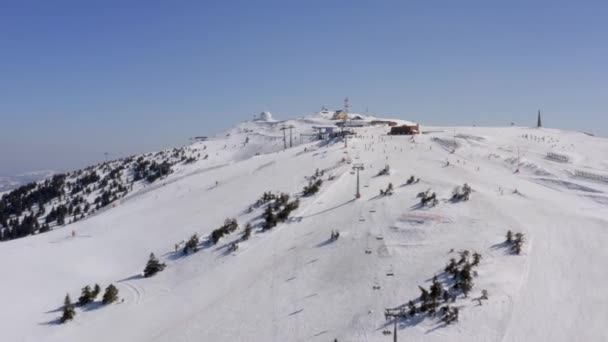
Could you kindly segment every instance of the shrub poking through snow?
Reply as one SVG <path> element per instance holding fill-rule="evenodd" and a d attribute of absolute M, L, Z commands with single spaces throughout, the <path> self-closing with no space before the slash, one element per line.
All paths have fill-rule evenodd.
<path fill-rule="evenodd" d="M 415 316 L 417 310 L 415 305 L 413 301 L 411 299 L 408 303 L 408 312 L 411 317 Z"/>
<path fill-rule="evenodd" d="M 525 237 L 523 233 L 519 232 L 518 233 L 514 233 L 510 230 L 509 230 L 506 235 L 506 239 L 505 243 L 509 249 L 512 254 L 520 255 L 525 241 Z"/>
<path fill-rule="evenodd" d="M 238 242 L 235 241 L 235 242 L 230 243 L 228 247 L 228 251 L 229 253 L 236 252 L 238 250 L 239 246 Z"/>
<path fill-rule="evenodd" d="M 519 255 L 521 254 L 522 247 L 525 240 L 524 239 L 524 234 L 522 233 L 516 233 L 512 248 L 513 253 Z"/>
<path fill-rule="evenodd" d="M 157 273 L 165 269 L 166 265 L 166 264 L 160 262 L 153 253 L 151 253 L 148 261 L 146 266 L 144 270 L 144 277 L 149 277 L 153 276 Z"/>
<path fill-rule="evenodd" d="M 392 183 L 389 183 L 386 190 L 381 189 L 380 192 L 380 196 L 389 196 L 393 194 L 393 188 L 394 190 Z"/>
<path fill-rule="evenodd" d="M 431 193 L 429 189 L 424 192 L 422 192 L 418 193 L 417 197 L 420 198 L 420 204 L 422 207 L 429 206 L 427 207 L 432 207 L 438 204 L 438 201 L 435 192 Z"/>
<path fill-rule="evenodd" d="M 268 230 L 274 228 L 278 223 L 286 221 L 291 213 L 293 211 L 299 207 L 299 199 L 296 199 L 290 202 L 290 196 L 286 193 L 282 193 L 277 196 L 273 195 L 271 198 L 270 194 L 266 197 L 270 203 L 265 207 L 262 217 L 264 219 L 263 230 Z M 309 186 L 305 187 L 303 192 L 306 194 L 311 194 L 317 192 L 322 180 L 318 180 L 313 183 L 312 181 Z"/>
<path fill-rule="evenodd" d="M 482 290 L 481 296 L 478 297 L 473 299 L 475 301 L 477 301 L 479 306 L 481 306 L 483 300 L 488 300 L 489 298 L 488 291 L 484 289 L 485 290 Z"/>
<path fill-rule="evenodd" d="M 454 322 L 458 321 L 459 311 L 460 310 L 456 307 L 451 307 L 447 305 L 441 308 L 441 320 L 447 324 L 449 325 L 450 324 Z"/>
<path fill-rule="evenodd" d="M 227 218 L 226 220 L 225 218 L 224 226 L 228 233 L 231 233 L 237 230 L 238 228 L 238 223 L 236 219 L 234 218 Z"/>
<path fill-rule="evenodd" d="M 118 294 L 119 292 L 117 288 L 112 284 L 110 284 L 105 290 L 102 301 L 103 304 L 106 305 L 110 304 L 118 300 Z"/>
<path fill-rule="evenodd" d="M 377 175 L 378 176 L 389 175 L 390 173 L 390 167 L 387 163 L 383 169 L 381 169 Z"/>
<path fill-rule="evenodd" d="M 310 181 L 308 185 L 304 187 L 303 191 L 302 192 L 303 196 L 310 196 L 318 192 L 322 184 L 322 180 L 320 179 L 315 180 L 317 181 Z"/>
<path fill-rule="evenodd" d="M 453 276 L 454 275 L 455 275 L 458 270 L 457 268 L 458 266 L 455 259 L 453 258 L 451 258 L 449 263 L 448 264 L 445 268 L 445 272 L 448 273 Z"/>
<path fill-rule="evenodd" d="M 439 282 L 438 281 L 436 276 L 434 276 L 431 287 L 430 288 L 430 298 L 434 300 L 437 300 L 441 298 L 443 293 L 443 289 Z"/>
<path fill-rule="evenodd" d="M 465 299 L 468 297 L 468 293 L 472 290 L 473 286 L 472 272 L 471 271 L 472 266 L 467 262 L 457 274 L 455 278 L 455 282 L 454 289 L 460 290 L 464 295 Z"/>
<path fill-rule="evenodd" d="M 210 234 L 210 240 L 211 240 L 213 244 L 217 244 L 218 241 L 225 235 L 225 231 L 220 228 L 219 228 L 215 230 Z"/>
<path fill-rule="evenodd" d="M 281 207 L 276 216 L 278 222 L 285 222 L 293 210 L 297 209 L 299 206 L 299 200 L 297 199 L 293 201 L 288 203 L 287 202 Z"/>
<path fill-rule="evenodd" d="M 183 253 L 187 255 L 188 254 L 192 252 L 196 252 L 197 251 L 200 240 L 198 234 L 194 233 L 190 238 L 185 244 L 183 249 Z"/>
<path fill-rule="evenodd" d="M 276 195 L 269 191 L 268 192 L 264 192 L 260 199 L 257 200 L 255 204 L 256 207 L 258 207 L 275 199 L 276 199 Z"/>
<path fill-rule="evenodd" d="M 480 261 L 482 257 L 480 253 L 474 252 L 472 256 L 473 256 L 473 260 L 471 264 L 472 266 L 476 266 L 479 265 Z"/>
<path fill-rule="evenodd" d="M 410 176 L 406 182 L 406 185 L 411 185 L 419 182 L 420 180 L 418 177 L 417 179 L 413 176 L 414 175 Z"/>
<path fill-rule="evenodd" d="M 74 306 L 68 293 L 64 299 L 64 303 L 62 315 L 59 322 L 64 323 L 68 321 L 68 320 L 72 320 L 75 316 L 76 314 Z"/>
<path fill-rule="evenodd" d="M 233 232 L 238 229 L 238 223 L 236 219 L 232 218 L 229 218 L 225 219 L 224 223 L 220 228 L 216 229 L 211 233 L 210 238 L 213 244 L 217 244 L 217 243 L 223 236 Z"/>
<path fill-rule="evenodd" d="M 458 262 L 458 266 L 459 265 L 463 264 L 468 263 L 468 260 L 470 253 L 468 250 L 464 250 L 459 252 L 460 258 Z"/>
<path fill-rule="evenodd" d="M 422 303 L 424 303 L 428 302 L 429 298 L 430 298 L 429 293 L 426 289 L 420 286 L 419 287 L 419 288 L 421 292 L 419 299 Z M 422 311 L 422 312 L 426 311 L 426 305 Z"/>
<path fill-rule="evenodd" d="M 452 201 L 468 201 L 470 197 L 470 194 L 472 191 L 471 187 L 466 183 L 461 187 L 459 186 L 454 189 L 452 195 Z"/>
<path fill-rule="evenodd" d="M 283 193 L 281 193 L 276 199 L 272 205 L 274 210 L 276 211 L 280 209 L 281 207 L 285 206 L 288 202 L 290 197 L 289 194 Z"/>

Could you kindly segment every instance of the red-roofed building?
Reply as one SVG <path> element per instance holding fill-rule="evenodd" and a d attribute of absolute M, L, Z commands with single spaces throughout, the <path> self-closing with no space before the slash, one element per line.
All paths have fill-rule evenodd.
<path fill-rule="evenodd" d="M 391 127 L 391 129 L 389 133 L 391 135 L 411 135 L 420 134 L 421 132 L 419 124 L 415 124 L 417 125 L 404 125 L 393 127 Z"/>

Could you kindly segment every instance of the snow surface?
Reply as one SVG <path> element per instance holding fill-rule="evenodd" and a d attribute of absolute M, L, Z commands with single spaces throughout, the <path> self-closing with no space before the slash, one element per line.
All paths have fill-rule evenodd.
<path fill-rule="evenodd" d="M 384 320 L 384 309 L 400 306 L 419 296 L 418 285 L 429 287 L 432 276 L 441 272 L 449 259 L 462 249 L 480 252 L 483 256 L 470 298 L 459 298 L 455 305 L 461 308 L 459 322 L 445 327 L 435 318 L 419 318 L 399 322 L 399 341 L 607 341 L 608 297 L 603 289 L 608 279 L 604 264 L 608 257 L 608 184 L 572 177 L 576 170 L 608 175 L 608 141 L 580 133 L 541 128 L 425 127 L 433 133 L 416 136 L 387 136 L 388 127 L 358 128 L 345 149 L 343 141 L 308 142 L 300 133 L 313 133 L 312 126 L 332 124 L 320 114 L 281 122 L 246 121 L 207 141 L 194 143 L 190 148 L 206 150 L 210 158 L 183 167 L 162 181 L 129 194 L 115 207 L 62 229 L 0 244 L 0 266 L 4 273 L 0 282 L 0 327 L 2 341 L 334 341 L 392 341 L 382 330 L 392 330 L 392 322 Z M 316 169 L 325 170 L 320 193 L 303 199 L 290 220 L 266 232 L 257 231 L 234 252 L 227 252 L 228 244 L 238 239 L 246 222 L 258 223 L 263 209 L 247 210 L 266 191 L 282 191 L 296 197 Z M 76 301 L 83 286 L 116 284 L 124 301 L 108 306 L 92 305 L 78 309 L 75 321 L 57 325 L 66 291 Z M 241 227 L 214 246 L 203 245 L 199 251 L 187 256 L 174 252 L 174 245 L 196 233 L 204 237 L 230 217 L 236 217 Z M 508 229 L 527 234 L 522 256 L 510 255 L 502 242 Z M 169 266 L 153 278 L 141 278 L 141 272 L 151 251 Z M 441 199 L 435 208 L 418 209 L 416 194 L 430 188 Z M 469 202 L 448 202 L 453 188 L 466 182 L 474 189 Z M 283 151 L 283 125 L 294 125 L 293 147 Z M 356 180 L 351 163 L 361 163 L 361 199 L 354 199 Z M 567 154 L 573 162 L 564 164 L 546 158 L 548 152 Z M 480 306 L 471 300 L 484 289 L 489 292 L 489 299 Z M 396 190 L 393 196 L 377 196 L 391 181 Z M 410 174 L 422 179 L 417 185 L 403 185 Z M 332 229 L 341 231 L 339 241 L 328 242 Z M 387 176 L 375 176 L 388 163 L 392 172 Z"/>

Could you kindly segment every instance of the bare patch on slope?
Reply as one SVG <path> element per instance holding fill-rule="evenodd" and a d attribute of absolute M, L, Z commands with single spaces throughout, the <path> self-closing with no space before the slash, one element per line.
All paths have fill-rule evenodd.
<path fill-rule="evenodd" d="M 438 144 L 444 149 L 449 152 L 451 152 L 455 150 L 455 149 L 459 147 L 459 145 L 456 141 L 443 139 L 438 137 L 434 137 L 430 140 Z"/>
<path fill-rule="evenodd" d="M 409 212 L 402 215 L 398 218 L 398 221 L 404 223 L 408 225 L 413 226 L 423 225 L 431 223 L 447 223 L 451 222 L 451 220 L 441 215 L 432 213 L 424 212 Z"/>
<path fill-rule="evenodd" d="M 505 159 L 505 162 L 511 165 L 515 166 L 519 166 L 520 171 L 525 171 L 538 176 L 555 176 L 537 164 L 525 160 L 521 160 L 516 157 L 510 157 Z"/>

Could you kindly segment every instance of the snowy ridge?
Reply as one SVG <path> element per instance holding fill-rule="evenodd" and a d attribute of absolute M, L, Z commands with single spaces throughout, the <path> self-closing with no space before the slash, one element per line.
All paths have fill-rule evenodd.
<path fill-rule="evenodd" d="M 419 286 L 430 287 L 433 276 L 443 279 L 446 263 L 464 249 L 482 254 L 469 298 L 459 295 L 452 305 L 460 309 L 459 321 L 446 326 L 439 318 L 422 314 L 398 321 L 399 341 L 600 341 L 608 339 L 604 326 L 608 301 L 599 288 L 608 280 L 603 265 L 608 256 L 608 184 L 575 176 L 576 170 L 593 170 L 600 174 L 608 174 L 604 159 L 608 152 L 608 141 L 576 132 L 515 127 L 431 127 L 432 133 L 415 136 L 387 136 L 388 126 L 354 128 L 346 149 L 341 138 L 325 141 L 309 141 L 315 126 L 335 124 L 324 115 L 317 114 L 286 121 L 246 121 L 204 142 L 196 142 L 186 148 L 203 156 L 192 163 L 176 164 L 172 173 L 149 185 L 139 187 L 115 202 L 115 206 L 63 229 L 0 243 L 0 261 L 3 271 L 0 318 L 4 341 L 334 341 L 388 341 L 383 331 L 392 330 L 392 320 L 385 320 L 384 309 L 403 306 L 420 296 Z M 78 308 L 75 320 L 56 325 L 66 291 L 76 300 L 82 287 L 96 283 L 117 285 L 123 300 L 113 305 Z M 284 192 L 301 201 L 288 220 L 267 231 L 262 230 L 264 206 L 253 206 L 265 191 Z M 204 240 L 228 218 L 236 218 L 240 227 L 213 245 Z M 168 267 L 152 278 L 140 277 L 149 253 L 154 252 Z M 507 230 L 526 234 L 522 255 L 513 255 L 504 241 Z M 198 251 L 187 256 L 173 247 L 196 232 L 203 240 Z M 319 192 L 310 196 L 300 196 L 315 170 L 324 171 Z M 469 201 L 451 201 L 453 189 L 467 183 L 473 188 Z M 421 207 L 416 195 L 429 189 L 437 194 L 437 205 Z M 365 169 L 360 172 L 361 199 L 354 199 L 357 178 L 351 165 L 362 162 Z M 549 152 L 570 156 L 567 164 L 545 158 Z M 284 149 L 283 133 L 289 148 L 289 133 L 280 128 L 293 124 L 292 148 Z M 239 240 L 248 221 L 254 228 L 248 241 Z M 481 306 L 471 299 L 479 297 L 484 289 L 490 294 Z M 393 186 L 393 195 L 379 196 L 390 182 Z M 389 175 L 377 175 L 387 164 L 391 166 Z M 329 239 L 334 230 L 341 232 L 338 240 Z M 230 252 L 231 243 L 239 241 L 239 249 Z M 421 181 L 406 184 L 411 174 Z"/>

